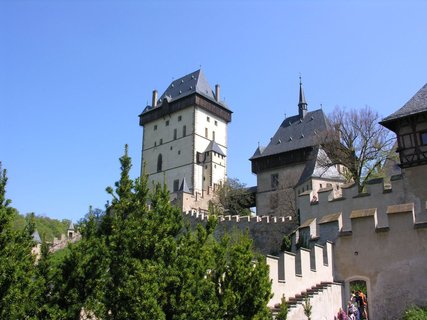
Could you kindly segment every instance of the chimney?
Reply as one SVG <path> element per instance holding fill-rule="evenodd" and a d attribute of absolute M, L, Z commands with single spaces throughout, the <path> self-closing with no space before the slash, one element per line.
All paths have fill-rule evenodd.
<path fill-rule="evenodd" d="M 153 109 L 155 107 L 157 107 L 157 94 L 158 94 L 157 90 L 153 90 L 152 99 L 152 105 Z"/>
<path fill-rule="evenodd" d="M 215 86 L 215 97 L 216 101 L 218 101 L 219 103 L 220 99 L 220 86 L 221 85 L 217 84 Z"/>

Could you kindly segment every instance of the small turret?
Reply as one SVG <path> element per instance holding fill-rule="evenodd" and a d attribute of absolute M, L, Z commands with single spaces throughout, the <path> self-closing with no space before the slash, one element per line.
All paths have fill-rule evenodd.
<path fill-rule="evenodd" d="M 67 230 L 67 235 L 68 239 L 72 239 L 74 237 L 75 233 L 74 225 L 73 222 L 70 222 L 70 224 Z"/>

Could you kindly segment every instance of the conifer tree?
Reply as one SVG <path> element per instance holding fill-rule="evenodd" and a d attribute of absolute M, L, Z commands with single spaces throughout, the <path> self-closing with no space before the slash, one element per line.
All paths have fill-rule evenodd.
<path fill-rule="evenodd" d="M 185 224 L 179 209 L 171 205 L 169 193 L 165 186 L 155 185 L 150 192 L 146 174 L 135 180 L 129 178 L 131 163 L 126 146 L 124 155 L 120 158 L 121 168 L 120 180 L 113 187 L 108 187 L 107 191 L 113 198 L 105 213 L 99 217 L 90 214 L 80 225 L 83 240 L 71 246 L 57 276 L 58 281 L 52 293 L 64 319 L 76 319 L 84 309 L 85 315 L 94 315 L 98 318 L 107 319 L 266 319 L 270 317 L 267 305 L 270 298 L 270 282 L 265 258 L 255 256 L 252 252 L 251 242 L 246 235 L 235 241 L 226 238 L 219 242 L 213 238 L 215 221 L 211 220 L 205 226 L 199 225 L 193 231 Z"/>
<path fill-rule="evenodd" d="M 37 287 L 35 279 L 35 258 L 32 253 L 32 249 L 35 243 L 32 239 L 32 235 L 34 231 L 34 220 L 30 218 L 24 230 L 14 230 L 12 226 L 14 211 L 10 206 L 11 200 L 6 199 L 7 174 L 6 169 L 2 169 L 0 161 L 0 319 L 22 319 L 26 318 L 35 313 L 33 299 L 37 294 Z"/>

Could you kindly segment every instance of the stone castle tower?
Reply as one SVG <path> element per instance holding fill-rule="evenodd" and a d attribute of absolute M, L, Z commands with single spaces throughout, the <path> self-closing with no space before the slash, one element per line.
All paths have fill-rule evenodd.
<path fill-rule="evenodd" d="M 316 191 L 331 187 L 338 192 L 340 187 L 345 181 L 338 168 L 334 167 L 325 168 L 321 163 L 327 156 L 321 146 L 320 136 L 330 128 L 330 123 L 322 109 L 309 111 L 300 77 L 299 91 L 298 114 L 285 118 L 266 147 L 259 146 L 251 158 L 252 172 L 257 175 L 257 183 L 256 206 L 258 215 L 291 216 L 297 215 L 296 199 L 298 194 L 311 190 Z"/>
<path fill-rule="evenodd" d="M 139 122 L 143 129 L 141 173 L 145 170 L 150 181 L 157 183 L 165 182 L 169 190 L 175 198 L 180 193 L 202 196 L 225 181 L 227 173 L 227 126 L 231 119 L 232 112 L 220 99 L 220 88 L 218 84 L 213 91 L 201 70 L 197 70 L 172 82 L 163 94 L 158 98 L 156 89 L 153 91 L 152 104 L 146 107 L 139 116 Z"/>

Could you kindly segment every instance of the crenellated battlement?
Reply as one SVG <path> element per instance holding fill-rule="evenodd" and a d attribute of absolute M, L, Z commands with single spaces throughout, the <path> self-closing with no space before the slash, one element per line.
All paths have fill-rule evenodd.
<path fill-rule="evenodd" d="M 406 203 L 404 204 L 390 205 L 386 207 L 385 211 L 381 211 L 377 208 L 359 209 L 350 211 L 349 216 L 350 223 L 343 227 L 343 212 L 328 214 L 320 218 L 309 218 L 301 224 L 295 234 L 294 243 L 301 243 L 303 238 L 306 241 L 314 241 L 318 243 L 324 243 L 329 240 L 334 241 L 339 237 L 355 236 L 357 237 L 366 236 L 367 232 L 383 233 L 386 232 L 397 232 L 402 235 L 414 229 L 427 228 L 427 221 L 420 221 L 416 219 L 414 203 Z M 382 221 L 381 225 L 378 221 Z"/>
<path fill-rule="evenodd" d="M 242 222 L 265 223 L 289 223 L 289 221 L 292 221 L 292 217 L 288 216 L 288 217 L 279 216 L 281 217 L 273 216 L 251 216 L 229 215 L 218 215 L 218 222 L 221 223 L 232 221 L 233 222 Z M 209 214 L 203 211 L 190 210 L 182 213 L 186 216 L 189 216 L 201 222 L 209 220 Z"/>
<path fill-rule="evenodd" d="M 300 195 L 298 199 L 301 219 L 302 223 L 298 229 L 296 242 L 300 232 L 307 239 L 319 239 L 321 244 L 328 240 L 332 240 L 341 235 L 350 235 L 353 231 L 356 220 L 369 217 L 372 221 L 371 229 L 377 232 L 389 231 L 397 214 L 406 214 L 407 226 L 411 229 L 427 226 L 427 199 L 421 199 L 410 192 L 402 175 L 392 177 L 391 184 L 384 184 L 383 179 L 370 180 L 366 187 L 366 192 L 359 194 L 357 186 L 353 184 L 342 186 L 342 197 L 335 198 L 332 188 L 319 190 L 317 200 L 313 201 L 313 192 L 306 192 Z"/>
<path fill-rule="evenodd" d="M 277 256 L 268 255 L 267 260 L 270 270 L 270 277 L 272 281 L 272 291 L 274 294 L 268 305 L 272 307 L 280 302 L 283 295 L 288 299 L 296 296 L 321 283 L 329 282 L 333 282 L 332 243 L 328 241 L 324 246 L 316 245 L 310 250 L 302 248 L 293 253 L 289 252 L 282 252 Z"/>
<path fill-rule="evenodd" d="M 218 224 L 214 234 L 218 237 L 226 233 L 230 233 L 234 230 L 239 230 L 244 233 L 248 232 L 252 239 L 256 250 L 264 254 L 275 254 L 279 252 L 284 234 L 290 234 L 297 226 L 295 221 L 287 217 L 261 216 L 243 216 L 227 215 L 225 216 L 218 216 Z M 206 223 L 211 215 L 203 211 L 190 210 L 183 213 L 184 218 L 188 220 L 192 226 L 194 226 L 199 223 Z"/>

